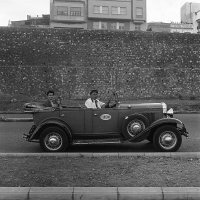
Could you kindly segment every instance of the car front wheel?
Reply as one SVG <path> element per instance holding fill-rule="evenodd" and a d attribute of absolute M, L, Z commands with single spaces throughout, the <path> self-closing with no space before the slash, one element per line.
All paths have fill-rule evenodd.
<path fill-rule="evenodd" d="M 145 130 L 146 127 L 148 127 L 149 122 L 147 118 L 143 115 L 142 115 L 137 114 L 133 115 L 124 120 L 124 122 L 122 126 L 122 132 L 123 136 L 127 139 L 132 139 L 140 133 Z"/>
<path fill-rule="evenodd" d="M 69 144 L 68 138 L 64 131 L 61 128 L 54 126 L 50 127 L 48 127 L 43 130 L 40 136 L 40 145 L 43 150 L 49 152 L 61 152 L 65 151 Z"/>
<path fill-rule="evenodd" d="M 176 127 L 168 125 L 164 126 L 163 126 L 157 129 L 153 137 L 153 144 L 154 146 L 158 151 L 171 152 L 177 151 L 180 147 L 182 142 L 182 138 L 180 133 L 178 131 Z"/>

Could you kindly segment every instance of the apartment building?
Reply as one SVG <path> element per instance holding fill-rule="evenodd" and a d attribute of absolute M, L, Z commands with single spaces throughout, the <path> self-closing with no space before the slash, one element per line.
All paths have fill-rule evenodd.
<path fill-rule="evenodd" d="M 200 33 L 200 10 L 196 11 L 193 15 L 193 25 L 194 33 Z"/>
<path fill-rule="evenodd" d="M 181 23 L 188 23 L 192 24 L 194 19 L 193 20 L 194 15 L 193 14 L 199 10 L 200 10 L 200 3 L 186 2 L 181 8 Z"/>
<path fill-rule="evenodd" d="M 87 0 L 50 0 L 50 27 L 57 28 L 75 28 L 86 29 L 87 27 Z"/>
<path fill-rule="evenodd" d="M 57 28 L 69 28 L 92 29 L 118 30 L 146 30 L 146 0 L 50 0 L 50 27 Z"/>
<path fill-rule="evenodd" d="M 49 28 L 50 20 L 50 16 L 48 14 L 44 14 L 40 17 L 38 16 L 32 17 L 34 16 L 27 15 L 27 19 L 26 20 L 14 21 L 9 22 L 9 27 L 36 27 L 45 28 Z"/>

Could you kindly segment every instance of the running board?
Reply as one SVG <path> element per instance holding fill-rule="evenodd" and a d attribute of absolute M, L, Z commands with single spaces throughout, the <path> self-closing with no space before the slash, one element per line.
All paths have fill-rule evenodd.
<path fill-rule="evenodd" d="M 89 140 L 75 140 L 74 139 L 73 144 L 77 145 L 75 144 L 111 144 L 116 143 L 118 144 L 124 142 L 119 139 L 108 139 L 110 140 L 106 139 L 97 139 L 93 140 L 91 139 Z"/>

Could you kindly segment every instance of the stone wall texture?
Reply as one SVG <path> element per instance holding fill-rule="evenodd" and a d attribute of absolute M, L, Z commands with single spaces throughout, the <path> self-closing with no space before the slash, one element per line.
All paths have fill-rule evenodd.
<path fill-rule="evenodd" d="M 164 33 L 142 32 L 123 32 L 58 29 L 38 29 L 0 28 L 0 94 L 12 95 L 12 96 L 21 94 L 36 99 L 42 97 L 48 89 L 54 89 L 56 93 L 66 99 L 86 99 L 91 89 L 99 89 L 102 99 L 106 96 L 109 91 L 117 91 L 120 99 L 124 100 L 154 98 L 170 98 L 191 97 L 195 98 L 200 96 L 200 35 L 196 34 Z"/>

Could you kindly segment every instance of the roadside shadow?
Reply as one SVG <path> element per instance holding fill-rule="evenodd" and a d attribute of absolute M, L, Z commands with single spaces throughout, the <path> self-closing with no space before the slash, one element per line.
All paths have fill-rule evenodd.
<path fill-rule="evenodd" d="M 74 145 L 69 148 L 68 152 L 99 152 L 97 153 L 103 152 L 107 153 L 108 152 L 155 152 L 155 150 L 152 143 L 148 142 L 143 142 L 139 143 L 133 143 L 113 144 L 115 143 L 109 144 L 78 144 Z"/>

